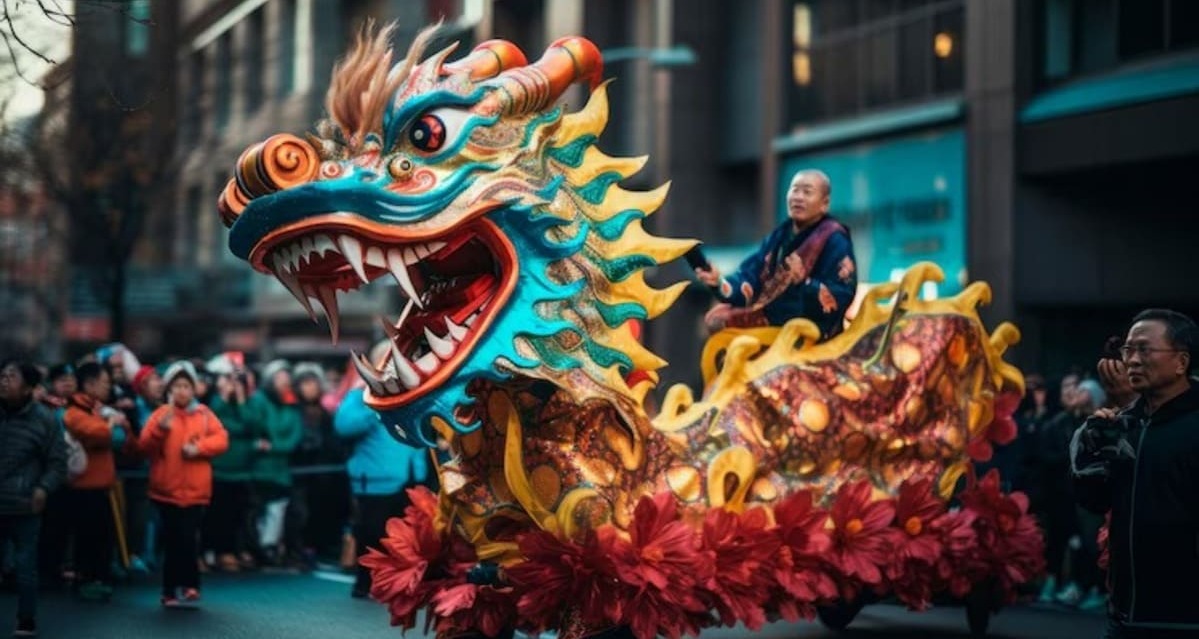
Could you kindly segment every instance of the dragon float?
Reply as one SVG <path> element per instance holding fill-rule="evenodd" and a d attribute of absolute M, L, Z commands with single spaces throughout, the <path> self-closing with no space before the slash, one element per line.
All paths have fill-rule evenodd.
<path fill-rule="evenodd" d="M 511 42 L 489 41 L 451 63 L 453 47 L 425 56 L 431 32 L 421 32 L 404 58 L 394 62 L 387 29 L 364 33 L 334 70 L 323 120 L 306 139 L 282 133 L 245 149 L 218 203 L 233 253 L 281 282 L 315 318 L 313 300 L 321 306 L 336 341 L 339 295 L 386 276 L 395 279 L 403 311 L 397 321 L 383 320 L 391 351 L 378 362 L 352 356 L 367 386 L 366 401 L 403 442 L 450 451 L 439 467 L 440 494 L 414 489 L 406 515 L 389 521 L 386 538 L 362 560 L 373 572 L 372 596 L 389 607 L 393 624 L 413 628 L 420 610 L 440 636 L 502 636 L 513 631 L 557 630 L 563 638 L 622 631 L 643 639 L 700 632 L 703 627 L 807 618 L 831 605 L 889 593 L 919 609 L 944 592 L 963 598 L 985 583 L 996 601 L 1007 600 L 1041 569 L 1040 535 L 1022 495 L 1001 493 L 997 474 L 976 478 L 970 464 L 1016 434 L 1011 415 L 1024 390 L 1021 373 L 1001 358 L 1019 333 L 1007 323 L 988 334 L 975 309 L 990 298 L 988 286 L 977 282 L 952 299 L 920 300 L 920 285 L 943 278 L 936 265 L 918 264 L 898 283 L 873 287 L 845 332 L 821 344 L 813 324 L 798 318 L 782 328 L 718 333 L 705 352 L 706 389 L 698 401 L 683 385 L 670 388 L 655 417 L 644 406 L 665 362 L 638 342 L 636 323 L 663 314 L 688 284 L 657 290 L 646 283 L 645 270 L 681 257 L 696 242 L 652 236 L 642 222 L 664 203 L 668 187 L 634 193 L 617 184 L 643 167 L 647 159 L 610 157 L 596 147 L 609 115 L 600 52 L 580 36 L 558 40 L 533 64 Z M 568 114 L 554 102 L 577 81 L 590 85 L 583 109 Z"/>

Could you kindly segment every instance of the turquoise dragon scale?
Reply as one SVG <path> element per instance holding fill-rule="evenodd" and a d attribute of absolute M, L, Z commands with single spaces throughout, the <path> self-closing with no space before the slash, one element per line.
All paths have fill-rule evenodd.
<path fill-rule="evenodd" d="M 217 203 L 233 253 L 286 287 L 315 319 L 319 304 L 335 340 L 339 331 L 338 297 L 384 277 L 395 281 L 400 317 L 383 321 L 390 351 L 376 361 L 352 354 L 368 403 L 403 443 L 449 451 L 438 467 L 441 491 L 409 490 L 411 505 L 363 560 L 373 573 L 372 597 L 388 605 L 394 625 L 412 628 L 420 611 L 440 636 L 504 637 L 515 631 L 557 630 L 563 638 L 622 632 L 640 638 L 700 633 L 703 627 L 809 618 L 821 610 L 890 593 L 914 608 L 926 608 L 939 593 L 962 598 L 983 592 L 1000 604 L 1041 570 L 1041 538 L 1023 495 L 1002 493 L 995 472 L 977 478 L 971 465 L 1016 434 L 1011 415 L 1024 390 L 1021 373 L 1002 358 L 1020 334 L 1008 323 L 988 333 L 975 309 L 990 298 L 986 284 L 975 283 L 953 299 L 921 300 L 921 285 L 943 278 L 935 264 L 915 264 L 901 282 L 873 287 L 843 334 L 820 344 L 816 327 L 802 318 L 777 329 L 730 330 L 713 336 L 704 352 L 705 391 L 698 400 L 683 385 L 669 389 L 656 416 L 645 408 L 664 362 L 639 342 L 640 323 L 667 311 L 688 283 L 657 290 L 645 282 L 646 271 L 682 256 L 696 242 L 652 236 L 642 225 L 666 198 L 668 184 L 648 192 L 627 191 L 618 184 L 645 166 L 646 158 L 609 157 L 596 146 L 609 116 L 600 52 L 584 37 L 560 38 L 533 64 L 510 42 L 492 40 L 451 62 L 454 46 L 428 55 L 433 30 L 422 31 L 401 60 L 390 49 L 391 28 L 365 30 L 334 70 L 326 101 L 327 117 L 305 138 L 282 133 L 245 149 Z M 585 107 L 569 114 L 558 98 L 580 81 L 591 89 Z"/>

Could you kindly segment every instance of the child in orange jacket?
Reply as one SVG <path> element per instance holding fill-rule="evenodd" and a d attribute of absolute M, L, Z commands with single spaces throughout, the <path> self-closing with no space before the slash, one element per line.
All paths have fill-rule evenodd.
<path fill-rule="evenodd" d="M 168 390 L 169 401 L 151 414 L 140 435 L 139 447 L 150 463 L 149 495 L 158 506 L 162 519 L 165 557 L 163 575 L 162 605 L 169 608 L 192 606 L 200 599 L 197 537 L 212 490 L 211 460 L 228 449 L 228 434 L 212 410 L 195 400 L 197 374 L 190 362 L 182 361 L 171 365 L 163 376 Z"/>

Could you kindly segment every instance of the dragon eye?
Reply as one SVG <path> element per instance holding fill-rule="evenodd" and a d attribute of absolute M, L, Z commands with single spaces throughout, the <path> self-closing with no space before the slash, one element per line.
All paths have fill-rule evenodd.
<path fill-rule="evenodd" d="M 433 152 L 441 149 L 446 140 L 446 128 L 442 120 L 436 115 L 430 113 L 423 116 L 412 125 L 409 134 L 409 139 L 412 145 L 421 151 Z"/>
<path fill-rule="evenodd" d="M 409 142 L 416 150 L 426 153 L 436 153 L 453 144 L 464 130 L 464 126 L 471 115 L 467 110 L 446 107 L 432 110 L 419 117 L 410 125 L 407 136 Z"/>

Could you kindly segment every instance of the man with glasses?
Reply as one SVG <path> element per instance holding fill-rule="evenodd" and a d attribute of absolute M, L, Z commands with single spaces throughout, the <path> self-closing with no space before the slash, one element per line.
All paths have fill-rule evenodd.
<path fill-rule="evenodd" d="M 1137 398 L 1124 410 L 1099 409 L 1075 434 L 1071 446 L 1071 461 L 1079 504 L 1097 514 L 1112 511 L 1109 542 L 1111 594 L 1107 637 L 1199 637 L 1199 609 L 1194 600 L 1194 580 L 1199 573 L 1199 390 L 1189 380 L 1199 342 L 1199 329 L 1191 318 L 1170 310 L 1150 309 L 1136 316 L 1120 351 L 1128 383 Z"/>

